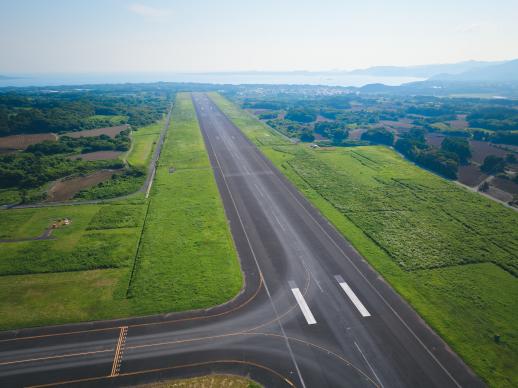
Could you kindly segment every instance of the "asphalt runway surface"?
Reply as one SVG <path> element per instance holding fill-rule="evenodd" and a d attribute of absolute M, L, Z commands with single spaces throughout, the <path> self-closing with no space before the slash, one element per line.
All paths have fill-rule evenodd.
<path fill-rule="evenodd" d="M 484 385 L 473 373 L 365 261 L 349 244 L 228 119 L 205 94 L 193 94 L 193 100 L 244 273 L 245 287 L 237 297 L 228 303 L 210 309 L 146 317 L 15 331 L 0 333 L 0 387 L 62 384 L 76 386 L 122 386 L 154 381 L 165 378 L 186 377 L 209 373 L 231 373 L 248 376 L 268 387 L 478 387 Z"/>

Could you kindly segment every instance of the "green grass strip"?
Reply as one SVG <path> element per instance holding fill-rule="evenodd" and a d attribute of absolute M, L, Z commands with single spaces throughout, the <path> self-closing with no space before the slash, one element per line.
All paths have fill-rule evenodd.
<path fill-rule="evenodd" d="M 142 301 L 142 308 L 163 311 L 175 311 L 208 307 L 222 303 L 234 297 L 242 287 L 242 275 L 222 204 L 193 107 L 190 94 L 178 94 L 173 113 L 173 119 L 164 144 L 152 190 L 152 194 L 135 270 L 128 294 Z"/>

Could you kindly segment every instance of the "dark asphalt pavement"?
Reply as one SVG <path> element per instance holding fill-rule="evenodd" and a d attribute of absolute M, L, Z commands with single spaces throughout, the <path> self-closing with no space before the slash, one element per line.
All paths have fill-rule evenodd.
<path fill-rule="evenodd" d="M 267 386 L 328 387 L 476 387 L 484 385 L 473 373 L 363 259 L 350 245 L 298 192 L 244 136 L 204 94 L 194 94 L 193 100 L 243 269 L 246 284 L 242 293 L 229 303 L 207 310 L 147 317 L 0 333 L 0 386 L 21 386 L 64 383 L 83 386 L 122 386 L 171 377 L 182 377 L 215 372 L 247 375 Z"/>

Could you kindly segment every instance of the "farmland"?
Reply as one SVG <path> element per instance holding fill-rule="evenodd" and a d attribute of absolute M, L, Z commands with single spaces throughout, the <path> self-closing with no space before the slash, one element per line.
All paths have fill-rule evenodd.
<path fill-rule="evenodd" d="M 105 160 L 116 159 L 120 157 L 123 153 L 124 152 L 118 151 L 97 151 L 93 152 L 71 156 L 68 158 L 75 159 L 80 159 L 89 161 L 100 160 Z"/>
<path fill-rule="evenodd" d="M 122 171 L 106 170 L 100 170 L 88 175 L 75 177 L 68 179 L 64 179 L 56 182 L 48 189 L 46 201 L 57 202 L 71 199 L 82 190 L 96 185 L 112 177 L 116 172 L 120 172 Z"/>
<path fill-rule="evenodd" d="M 392 95 L 383 95 L 341 92 L 337 91 L 321 94 L 317 91 L 311 92 L 294 86 L 283 88 L 273 86 L 265 89 L 249 86 L 236 93 L 225 91 L 237 104 L 276 130 L 296 141 L 309 142 L 325 147 L 333 146 L 384 145 L 392 146 L 408 159 L 421 166 L 442 176 L 473 187 L 482 183 L 484 174 L 518 182 L 517 148 L 518 138 L 516 115 L 517 102 L 513 100 L 496 101 L 478 98 L 439 98 L 430 96 Z M 515 207 L 518 203 L 518 198 L 508 185 L 495 186 L 490 178 L 482 188 L 487 196 Z M 495 171 L 483 167 L 486 157 L 503 159 Z"/>
<path fill-rule="evenodd" d="M 471 193 L 446 180 L 410 164 L 397 154 L 384 147 L 324 148 L 313 150 L 303 144 L 292 144 L 246 113 L 217 94 L 210 95 L 220 107 L 243 131 L 334 225 L 376 269 L 467 362 L 485 380 L 494 386 L 512 386 L 518 384 L 518 374 L 514 366 L 518 361 L 518 340 L 516 336 L 518 316 L 518 258 L 515 254 L 518 250 L 518 214 L 475 193 Z M 497 344 L 493 339 L 494 334 L 501 334 L 503 341 Z"/>
<path fill-rule="evenodd" d="M 38 236 L 56 220 L 68 218 L 71 223 L 53 231 L 51 240 L 0 243 L 0 329 L 13 328 L 111 318 L 211 306 L 229 299 L 240 290 L 242 282 L 239 265 L 218 193 L 188 94 L 179 98 L 164 150 L 165 159 L 161 159 L 149 201 L 139 197 L 103 204 L 0 210 L 3 219 L 0 239 L 21 239 Z M 205 167 L 194 174 L 188 171 L 190 163 Z M 194 151 L 197 158 L 191 162 L 181 162 Z M 175 165 L 178 170 L 173 174 L 168 174 L 169 165 Z M 129 289 L 130 277 L 135 264 L 135 276 Z M 204 225 L 204 233 L 199 233 L 199 225 Z M 147 153 L 141 153 L 142 158 L 147 159 Z M 204 268 L 204 274 L 200 277 L 200 268 Z M 194 257 L 198 265 L 191 265 Z"/>
<path fill-rule="evenodd" d="M 120 125 L 118 126 L 106 127 L 80 131 L 63 133 L 62 136 L 66 136 L 74 138 L 85 137 L 94 137 L 104 135 L 114 138 L 121 132 L 128 129 L 129 125 Z"/>
<path fill-rule="evenodd" d="M 36 144 L 46 140 L 54 140 L 58 137 L 52 133 L 43 133 L 41 134 L 35 134 L 13 135 L 0 137 L 0 150 L 22 150 L 26 149 L 29 145 Z"/>

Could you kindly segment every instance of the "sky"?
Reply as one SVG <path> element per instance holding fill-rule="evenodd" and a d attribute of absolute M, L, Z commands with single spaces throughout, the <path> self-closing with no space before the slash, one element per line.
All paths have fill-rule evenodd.
<path fill-rule="evenodd" d="M 502 60 L 518 58 L 518 0 L 408 0 L 354 0 L 211 0 L 136 0 L 6 0 L 0 2 L 0 74 L 19 73 L 162 72 L 185 72 L 325 70 L 363 68 L 378 65 L 412 65 L 434 63 L 449 63 L 467 60 Z"/>

